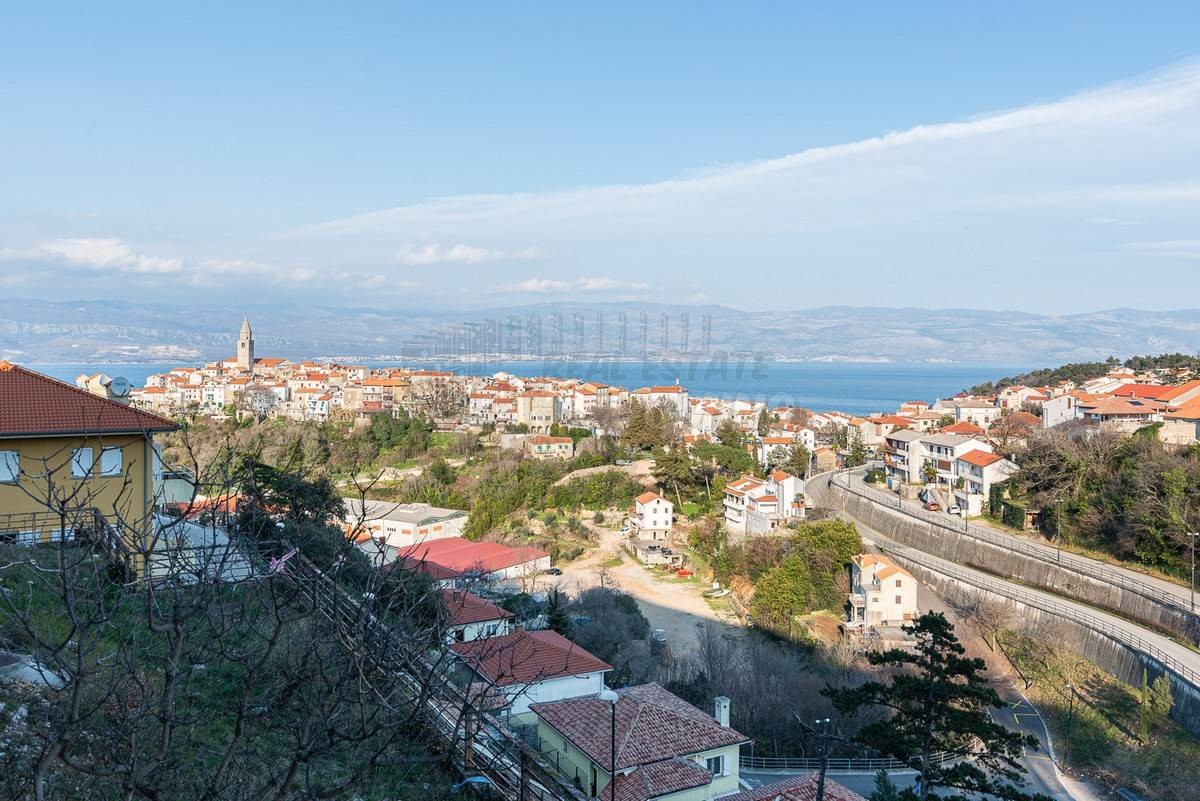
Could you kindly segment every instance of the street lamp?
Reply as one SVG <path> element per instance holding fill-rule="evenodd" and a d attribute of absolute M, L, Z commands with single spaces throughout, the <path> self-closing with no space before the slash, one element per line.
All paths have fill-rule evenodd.
<path fill-rule="evenodd" d="M 817 733 L 817 739 L 819 750 L 820 766 L 815 801 L 824 801 L 824 792 L 825 778 L 828 762 L 828 744 L 825 737 L 831 718 L 814 720 L 814 728 Z"/>
<path fill-rule="evenodd" d="M 619 696 L 615 691 L 606 688 L 598 694 L 600 700 L 607 702 L 610 706 L 611 717 L 610 730 L 610 801 L 615 801 L 615 765 L 616 755 L 615 751 L 616 739 L 616 715 Z"/>
<path fill-rule="evenodd" d="M 1073 711 L 1075 695 L 1075 686 L 1069 682 L 1066 687 L 1069 693 L 1069 709 L 1066 730 L 1066 743 L 1068 755 L 1068 762 L 1071 754 L 1071 732 L 1073 717 Z"/>

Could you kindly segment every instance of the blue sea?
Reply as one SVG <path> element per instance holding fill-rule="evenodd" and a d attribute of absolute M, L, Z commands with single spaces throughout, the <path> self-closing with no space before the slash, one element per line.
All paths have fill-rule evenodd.
<path fill-rule="evenodd" d="M 729 399 L 766 400 L 770 406 L 785 405 L 862 414 L 895 410 L 903 401 L 943 398 L 974 385 L 1046 365 L 1027 364 L 969 363 L 839 363 L 715 360 L 694 362 L 595 362 L 542 360 L 470 362 L 440 365 L 410 364 L 422 368 L 438 367 L 462 374 L 490 375 L 501 370 L 515 375 L 581 378 L 632 388 L 648 385 L 681 383 L 692 396 L 714 396 Z M 72 383 L 78 374 L 102 372 L 127 378 L 134 386 L 142 386 L 149 375 L 164 372 L 179 364 L 34 364 L 29 367 Z M 391 363 L 367 363 L 373 367 L 398 366 Z"/>

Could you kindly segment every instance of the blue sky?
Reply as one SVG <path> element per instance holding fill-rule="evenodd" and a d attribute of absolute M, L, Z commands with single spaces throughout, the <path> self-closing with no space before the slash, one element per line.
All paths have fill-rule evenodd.
<path fill-rule="evenodd" d="M 987 9 L 974 4 L 627 3 L 300 4 L 43 4 L 7 8 L 0 36 L 0 292 L 16 296 L 236 301 L 245 291 L 296 302 L 459 308 L 569 298 L 720 302 L 747 308 L 793 308 L 828 304 L 954 306 L 1070 312 L 1125 305 L 1159 308 L 1194 306 L 1200 285 L 1200 10 L 1196 3 L 1012 3 Z"/>

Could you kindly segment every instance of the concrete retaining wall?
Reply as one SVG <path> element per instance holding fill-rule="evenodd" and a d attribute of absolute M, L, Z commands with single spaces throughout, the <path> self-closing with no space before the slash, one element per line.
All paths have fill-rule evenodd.
<path fill-rule="evenodd" d="M 1041 589 L 1094 606 L 1195 641 L 1200 638 L 1200 618 L 1186 610 L 1076 572 L 908 515 L 899 510 L 887 508 L 836 485 L 828 486 L 824 479 L 809 482 L 806 493 L 816 503 L 827 508 L 842 510 L 847 516 L 899 543 L 958 564 Z"/>
<path fill-rule="evenodd" d="M 974 595 L 1011 604 L 1019 613 L 1022 623 L 1028 630 L 1052 632 L 1057 641 L 1107 672 L 1134 686 L 1141 686 L 1144 671 L 1149 681 L 1166 674 L 1171 680 L 1174 701 L 1171 716 L 1195 736 L 1200 737 L 1200 690 L 1165 668 L 1162 663 L 1078 622 L 1063 618 L 1036 607 L 1026 605 L 1014 599 L 977 588 L 957 579 L 893 554 L 894 558 L 939 596 L 952 599 L 964 595 Z"/>

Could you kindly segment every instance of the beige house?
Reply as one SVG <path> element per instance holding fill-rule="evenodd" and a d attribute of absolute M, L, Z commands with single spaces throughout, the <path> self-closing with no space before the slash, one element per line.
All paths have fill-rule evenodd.
<path fill-rule="evenodd" d="M 0 540 L 29 545 L 86 535 L 119 534 L 119 538 L 105 540 L 128 551 L 129 567 L 139 575 L 146 565 L 136 551 L 150 548 L 155 529 L 154 512 L 157 462 L 153 436 L 179 428 L 175 422 L 134 408 L 5 361 L 0 361 Z"/>
<path fill-rule="evenodd" d="M 609 798 L 610 792 L 620 801 L 710 801 L 739 791 L 739 750 L 749 739 L 729 726 L 729 701 L 723 697 L 716 698 L 716 716 L 710 716 L 654 683 L 608 691 L 609 699 L 600 694 L 555 702 L 533 704 L 530 708 L 536 718 L 539 747 L 543 754 L 567 779 L 575 781 L 590 798 Z"/>
<path fill-rule="evenodd" d="M 850 622 L 870 626 L 899 626 L 916 618 L 919 614 L 917 603 L 917 583 L 912 574 L 900 567 L 889 557 L 876 554 L 860 554 L 853 557 L 851 567 Z"/>
<path fill-rule="evenodd" d="M 561 421 L 560 401 L 558 395 L 554 392 L 543 390 L 534 390 L 516 395 L 514 399 L 514 415 L 516 424 L 528 426 L 530 432 L 537 433 L 546 433 L 554 423 Z"/>
<path fill-rule="evenodd" d="M 529 437 L 525 442 L 525 448 L 534 459 L 571 459 L 574 455 L 574 440 L 570 437 L 551 436 L 544 434 L 536 434 Z"/>

